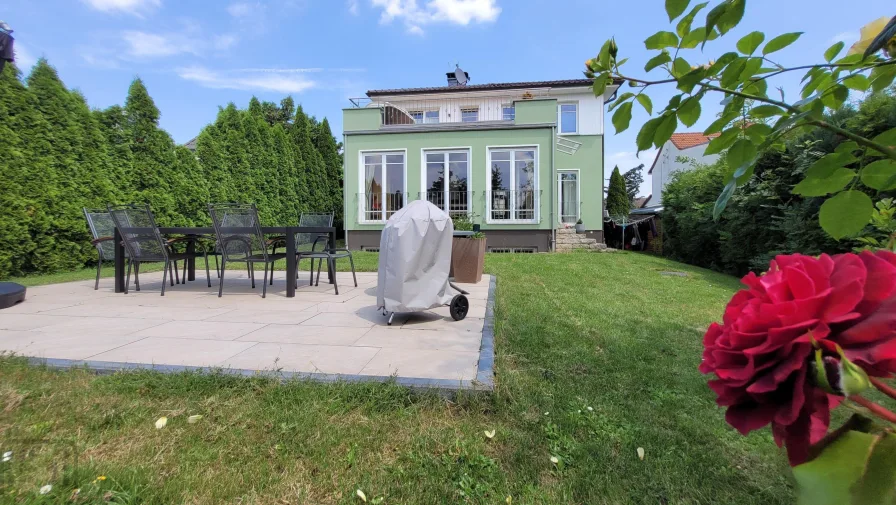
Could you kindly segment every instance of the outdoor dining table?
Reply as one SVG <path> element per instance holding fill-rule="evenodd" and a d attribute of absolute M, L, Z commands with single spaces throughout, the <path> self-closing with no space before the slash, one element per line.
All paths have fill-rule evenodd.
<path fill-rule="evenodd" d="M 327 249 L 331 251 L 335 250 L 336 227 L 312 226 L 264 226 L 260 228 L 264 234 L 284 235 L 288 237 L 293 237 L 297 234 L 328 234 L 328 239 Z M 114 257 L 115 277 L 115 293 L 124 293 L 125 277 L 125 253 L 120 232 L 116 226 L 114 234 L 115 253 Z M 202 236 L 214 236 L 215 230 L 211 227 L 159 227 L 159 232 L 163 235 Z M 296 247 L 295 240 L 285 240 L 287 269 L 286 274 L 286 279 L 295 279 L 297 267 Z M 188 269 L 187 280 L 195 281 L 195 257 L 188 260 Z M 294 297 L 296 288 L 295 282 L 287 282 L 286 297 Z M 190 240 L 187 244 L 187 253 L 195 253 L 195 241 Z M 331 271 L 328 264 L 328 279 L 332 285 L 335 272 Z M 247 226 L 244 231 L 247 234 L 255 234 L 255 229 Z M 243 230 L 231 227 L 227 230 L 234 233 L 239 233 Z"/>

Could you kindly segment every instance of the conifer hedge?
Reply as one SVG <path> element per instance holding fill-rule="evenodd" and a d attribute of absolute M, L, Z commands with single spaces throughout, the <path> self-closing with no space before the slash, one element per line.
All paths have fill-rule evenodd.
<path fill-rule="evenodd" d="M 244 111 L 231 104 L 219 109 L 216 119 L 199 133 L 195 152 L 175 144 L 170 135 L 159 127 L 160 112 L 139 77 L 130 86 L 124 106 L 113 106 L 103 110 L 91 110 L 80 93 L 67 89 L 52 66 L 40 59 L 25 80 L 15 66 L 8 63 L 0 76 L 0 277 L 75 269 L 94 262 L 96 255 L 81 208 L 104 208 L 107 203 L 149 203 L 161 226 L 209 225 L 208 202 L 256 202 L 263 224 L 296 224 L 302 212 L 335 212 L 340 224 L 342 211 L 342 160 L 339 146 L 326 119 L 320 122 L 306 115 L 288 96 L 278 104 L 252 99 Z"/>

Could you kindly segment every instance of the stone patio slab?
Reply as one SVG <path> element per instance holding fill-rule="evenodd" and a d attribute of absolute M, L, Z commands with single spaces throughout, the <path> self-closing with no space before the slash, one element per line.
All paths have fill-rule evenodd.
<path fill-rule="evenodd" d="M 478 284 L 461 286 L 470 292 L 470 313 L 464 321 L 454 321 L 445 307 L 414 313 L 395 313 L 391 327 L 376 302 L 377 273 L 358 273 L 358 287 L 354 286 L 350 273 L 338 272 L 339 296 L 325 280 L 320 286 L 307 285 L 307 272 L 299 272 L 300 284 L 294 298 L 285 298 L 286 278 L 280 271 L 263 299 L 259 273 L 254 290 L 244 268 L 227 271 L 223 296 L 218 298 L 217 279 L 212 273 L 212 288 L 207 287 L 203 272 L 197 272 L 197 281 L 167 287 L 165 296 L 160 296 L 161 272 L 142 273 L 139 293 L 132 282 L 129 294 L 114 294 L 111 281 L 105 278 L 96 291 L 92 280 L 29 288 L 27 301 L 15 308 L 0 311 L 0 352 L 13 352 L 56 367 L 87 366 L 104 373 L 125 369 L 144 368 L 168 372 L 215 369 L 237 374 L 273 373 L 279 377 L 308 377 L 318 380 L 380 381 L 393 379 L 406 386 L 457 389 L 490 389 L 492 382 L 493 342 L 490 305 L 494 295 L 494 280 L 487 276 Z"/>

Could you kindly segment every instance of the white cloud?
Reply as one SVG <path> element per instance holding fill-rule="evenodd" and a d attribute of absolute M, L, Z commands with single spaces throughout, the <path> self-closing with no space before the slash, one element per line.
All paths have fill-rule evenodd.
<path fill-rule="evenodd" d="M 829 45 L 838 42 L 843 42 L 848 44 L 857 41 L 860 37 L 859 32 L 841 32 L 831 38 L 828 42 Z"/>
<path fill-rule="evenodd" d="M 416 34 L 422 34 L 424 25 L 441 22 L 457 24 L 465 26 L 473 22 L 478 23 L 494 22 L 501 12 L 501 8 L 497 6 L 497 0 L 431 0 L 421 7 L 416 0 L 371 0 L 373 6 L 382 8 L 380 19 L 382 23 L 388 23 L 396 19 L 403 20 L 409 33 Z"/>
<path fill-rule="evenodd" d="M 271 68 L 250 68 L 234 69 L 229 72 L 258 73 L 292 74 L 301 73 L 315 73 L 328 72 L 351 73 L 356 73 L 365 72 L 365 69 L 361 68 L 324 68 L 320 67 L 298 68 L 282 68 L 275 67 Z"/>
<path fill-rule="evenodd" d="M 113 12 L 117 11 L 122 12 L 140 17 L 145 13 L 161 6 L 161 0 L 81 0 L 94 9 L 104 12 Z"/>
<path fill-rule="evenodd" d="M 347 4 L 348 12 L 352 15 L 356 16 L 360 14 L 359 7 L 359 0 L 347 0 Z"/>
<path fill-rule="evenodd" d="M 315 86 L 315 82 L 300 76 L 286 76 L 276 73 L 254 72 L 218 72 L 199 66 L 179 68 L 177 72 L 180 77 L 186 80 L 195 82 L 205 87 L 219 89 L 231 89 L 285 93 L 299 93 Z"/>
<path fill-rule="evenodd" d="M 129 56 L 135 58 L 155 58 L 171 56 L 182 54 L 190 54 L 199 56 L 211 50 L 222 51 L 231 47 L 240 39 L 232 34 L 218 35 L 210 38 L 206 38 L 197 33 L 195 29 L 188 29 L 183 32 L 151 33 L 136 31 L 126 31 L 121 34 L 126 46 L 125 53 Z"/>
<path fill-rule="evenodd" d="M 27 72 L 37 61 L 37 57 L 30 52 L 25 45 L 21 44 L 18 40 L 13 43 L 15 65 L 20 71 Z"/>
<path fill-rule="evenodd" d="M 239 2 L 230 4 L 227 8 L 227 11 L 231 16 L 239 18 L 248 16 L 253 13 L 253 8 L 252 4 L 245 2 Z"/>

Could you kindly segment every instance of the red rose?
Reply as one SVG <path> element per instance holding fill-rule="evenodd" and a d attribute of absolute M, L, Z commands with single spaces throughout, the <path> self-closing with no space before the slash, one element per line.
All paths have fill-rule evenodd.
<path fill-rule="evenodd" d="M 736 293 L 726 308 L 722 324 L 713 323 L 704 336 L 704 351 L 700 371 L 717 375 L 708 385 L 718 394 L 717 404 L 728 407 L 725 420 L 743 434 L 770 424 L 777 444 L 786 446 L 791 466 L 807 460 L 809 446 L 819 441 L 827 432 L 831 411 L 842 399 L 815 386 L 809 379 L 814 348 L 812 338 L 828 353 L 834 353 L 839 344 L 848 358 L 872 375 L 888 376 L 896 371 L 896 255 L 885 251 L 876 253 L 848 254 L 815 258 L 797 254 L 777 257 L 772 261 L 768 272 L 760 276 L 750 273 L 741 280 L 749 288 Z"/>

